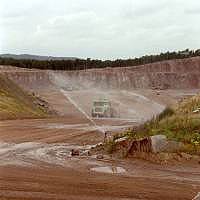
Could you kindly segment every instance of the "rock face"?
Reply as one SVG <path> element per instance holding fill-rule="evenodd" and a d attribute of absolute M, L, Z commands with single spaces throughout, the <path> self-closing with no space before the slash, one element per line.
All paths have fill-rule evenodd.
<path fill-rule="evenodd" d="M 154 135 L 156 136 L 151 136 L 151 140 L 152 150 L 153 153 L 166 152 L 174 152 L 179 151 L 182 147 L 182 143 L 170 140 L 167 139 L 165 135 Z"/>
<path fill-rule="evenodd" d="M 45 70 L 31 70 L 15 68 L 14 69 L 10 67 L 5 68 L 0 66 L 0 72 L 6 74 L 12 80 L 16 82 L 22 86 L 29 89 L 32 87 L 42 87 L 51 85 L 54 81 L 54 74 L 62 77 L 70 83 L 75 83 L 76 86 L 82 88 L 88 88 L 95 87 L 105 89 L 121 89 L 125 90 L 134 89 L 195 89 L 200 88 L 200 57 L 193 57 L 195 58 L 190 58 L 178 60 L 173 60 L 154 63 L 145 65 L 128 67 L 120 68 L 115 68 L 93 69 L 85 71 L 53 71 L 53 72 Z"/>
<path fill-rule="evenodd" d="M 148 138 L 144 138 L 132 141 L 132 142 L 129 148 L 128 153 L 130 154 L 134 154 L 134 152 L 145 152 L 147 153 L 152 152 L 152 145 L 151 138 L 147 137 Z"/>
<path fill-rule="evenodd" d="M 169 152 L 173 152 L 177 151 L 181 148 L 181 144 L 177 142 L 168 140 L 165 135 L 157 135 L 153 136 L 139 139 L 129 139 L 125 137 L 117 140 L 115 142 L 117 151 L 121 152 L 122 155 L 132 155 L 136 153 L 154 153 Z"/>
<path fill-rule="evenodd" d="M 72 82 L 76 80 L 84 87 L 100 87 L 106 89 L 168 89 L 191 89 L 200 88 L 200 57 L 196 57 L 180 60 L 175 60 L 159 62 L 140 66 L 117 68 L 93 69 L 85 71 L 75 71 L 62 73 L 62 75 Z M 57 72 L 58 74 L 61 72 Z"/>
<path fill-rule="evenodd" d="M 44 71 L 12 71 L 8 72 L 2 72 L 3 74 L 11 80 L 15 82 L 17 84 L 23 88 L 27 90 L 36 89 L 40 89 L 48 87 L 52 85 L 50 81 L 50 77 L 48 73 Z"/>

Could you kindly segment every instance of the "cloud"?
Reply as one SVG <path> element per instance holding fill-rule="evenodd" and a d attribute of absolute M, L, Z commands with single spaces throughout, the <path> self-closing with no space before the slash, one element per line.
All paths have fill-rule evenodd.
<path fill-rule="evenodd" d="M 191 14 L 200 15 L 200 7 L 196 7 L 198 8 L 190 8 L 185 10 L 186 15 L 187 14 Z"/>
<path fill-rule="evenodd" d="M 200 48 L 199 35 L 200 29 L 196 22 L 200 19 L 199 11 L 200 5 L 196 0 L 188 2 L 180 0 L 120 0 L 116 1 L 112 0 L 92 0 L 61 0 L 57 1 L 53 0 L 16 0 L 13 2 L 5 0 L 0 0 L 1 4 L 0 25 L 1 29 L 0 34 L 0 51 L 3 53 L 11 52 L 12 53 L 27 53 L 44 54 L 62 56 L 71 56 L 101 58 L 114 58 L 123 57 L 123 58 L 143 55 L 149 53 L 157 53 L 167 50 L 177 50 L 187 48 Z"/>

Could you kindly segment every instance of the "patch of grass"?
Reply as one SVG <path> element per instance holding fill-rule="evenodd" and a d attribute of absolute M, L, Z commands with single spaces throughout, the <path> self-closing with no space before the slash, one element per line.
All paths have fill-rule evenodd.
<path fill-rule="evenodd" d="M 200 114 L 193 114 L 193 110 L 200 107 L 200 96 L 198 95 L 178 105 L 178 107 L 174 110 L 170 108 L 167 108 L 161 113 L 156 117 L 140 126 L 135 129 L 126 131 L 123 135 L 128 137 L 137 139 L 143 137 L 161 134 L 166 135 L 169 139 L 181 142 L 185 145 L 185 150 L 191 153 L 196 153 L 200 154 Z"/>
<path fill-rule="evenodd" d="M 176 110 L 177 113 L 182 114 L 189 114 L 195 110 L 200 107 L 200 95 L 196 95 L 189 99 L 187 99 L 180 103 Z"/>
<path fill-rule="evenodd" d="M 166 107 L 157 117 L 156 119 L 159 121 L 167 117 L 168 117 L 172 116 L 175 112 L 172 108 L 168 107 Z"/>
<path fill-rule="evenodd" d="M 26 118 L 41 118 L 46 117 L 48 116 L 44 109 L 38 106 L 34 103 L 35 99 L 34 97 L 29 95 L 10 80 L 0 75 L 0 119 L 5 119 Z"/>

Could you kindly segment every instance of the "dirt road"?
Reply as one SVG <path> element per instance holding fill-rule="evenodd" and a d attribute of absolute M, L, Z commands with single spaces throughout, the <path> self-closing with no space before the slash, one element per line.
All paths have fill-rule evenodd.
<path fill-rule="evenodd" d="M 50 199 L 54 200 L 67 199 L 89 199 L 150 199 L 155 200 L 166 199 L 192 199 L 200 189 L 200 168 L 198 164 L 186 164 L 178 166 L 160 166 L 136 160 L 114 160 L 109 157 L 103 160 L 98 160 L 94 157 L 81 156 L 76 158 L 70 156 L 70 150 L 73 148 L 78 148 L 83 152 L 95 144 L 102 141 L 103 135 L 88 124 L 88 120 L 75 118 L 60 118 L 61 119 L 26 120 L 4 121 L 0 123 L 0 128 L 1 132 L 0 137 L 1 142 L 0 147 L 0 199 L 34 200 L 38 199 Z M 123 173 L 114 172 L 106 173 L 113 167 L 120 167 L 124 169 Z M 96 172 L 93 168 L 104 168 L 103 172 Z"/>

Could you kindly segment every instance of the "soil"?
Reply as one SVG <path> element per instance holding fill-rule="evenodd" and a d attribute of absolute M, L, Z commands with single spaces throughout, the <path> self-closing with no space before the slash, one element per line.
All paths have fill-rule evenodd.
<path fill-rule="evenodd" d="M 24 120 L 4 121 L 0 123 L 1 132 L 0 137 L 1 142 L 0 147 L 0 195 L 1 199 L 20 199 L 37 200 L 56 199 L 133 199 L 181 199 L 192 199 L 200 189 L 200 164 L 188 162 L 174 165 L 158 165 L 136 159 L 118 160 L 109 157 L 99 160 L 92 156 L 88 156 L 70 157 L 70 150 L 74 148 L 84 151 L 103 140 L 103 134 L 97 131 L 85 131 L 85 127 L 89 127 L 87 119 L 71 118 L 50 119 L 36 120 Z M 101 170 L 99 172 L 91 169 L 100 167 L 101 168 L 113 167 L 123 169 L 123 173 L 108 173 Z"/>

